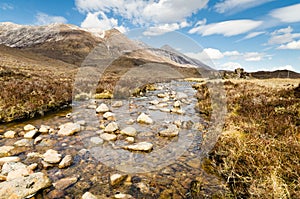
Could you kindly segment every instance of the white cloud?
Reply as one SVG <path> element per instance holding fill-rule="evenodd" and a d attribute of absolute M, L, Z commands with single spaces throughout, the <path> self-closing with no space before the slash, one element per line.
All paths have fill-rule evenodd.
<path fill-rule="evenodd" d="M 148 1 L 140 0 L 76 0 L 75 3 L 76 7 L 80 12 L 85 13 L 93 13 L 102 12 L 106 14 L 110 13 L 114 18 L 122 18 L 127 20 L 131 23 L 136 25 L 151 26 L 156 27 L 160 26 L 173 24 L 175 23 L 179 24 L 186 21 L 187 17 L 189 17 L 194 13 L 201 9 L 205 8 L 209 0 L 188 0 L 184 1 L 180 0 L 152 0 Z"/>
<path fill-rule="evenodd" d="M 276 49 L 287 49 L 296 50 L 300 50 L 300 40 L 296 41 L 293 41 L 283 45 L 280 46 Z"/>
<path fill-rule="evenodd" d="M 211 60 L 215 60 L 222 59 L 224 56 L 222 52 L 220 50 L 212 48 L 205 48 L 204 50 L 198 53 L 188 52 L 190 53 L 185 53 L 187 56 L 197 59 L 201 61 Z"/>
<path fill-rule="evenodd" d="M 300 8 L 300 4 L 297 4 L 293 5 L 277 9 L 274 10 L 270 12 L 270 15 L 275 18 L 279 19 L 281 22 L 290 23 L 296 22 L 300 22 L 300 16 L 299 12 Z"/>
<path fill-rule="evenodd" d="M 246 62 L 247 61 L 252 62 L 259 61 L 264 60 L 262 59 L 266 56 L 265 55 L 264 53 L 252 52 L 248 52 L 243 55 L 243 56 Z"/>
<path fill-rule="evenodd" d="M 225 0 L 221 2 L 219 2 L 214 6 L 215 10 L 219 13 L 237 12 L 250 8 L 255 7 L 268 2 L 273 1 L 271 0 L 259 0 L 261 1 L 253 0 Z"/>
<path fill-rule="evenodd" d="M 223 53 L 225 57 L 226 56 L 239 56 L 242 54 L 240 52 L 236 51 L 227 51 Z"/>
<path fill-rule="evenodd" d="M 190 53 L 185 53 L 186 55 L 200 60 L 200 61 L 211 60 L 219 60 L 223 58 L 228 58 L 232 60 L 242 60 L 250 62 L 259 61 L 263 60 L 263 59 L 267 58 L 271 59 L 271 56 L 264 53 L 256 52 L 247 52 L 243 53 L 236 51 L 228 51 L 222 52 L 218 49 L 210 48 L 205 48 L 204 50 L 198 53 L 188 52 Z"/>
<path fill-rule="evenodd" d="M 231 70 L 231 71 L 236 69 L 238 68 L 242 68 L 241 64 L 236 62 L 227 62 L 223 64 L 218 67 L 218 69 L 223 70 Z"/>
<path fill-rule="evenodd" d="M 0 4 L 0 9 L 5 10 L 13 10 L 14 8 L 12 4 L 7 3 L 4 3 Z"/>
<path fill-rule="evenodd" d="M 280 44 L 284 44 L 292 41 L 297 38 L 300 38 L 300 33 L 291 33 L 293 32 L 293 28 L 289 27 L 277 30 L 271 33 L 271 37 L 268 42 L 269 45 Z"/>
<path fill-rule="evenodd" d="M 148 28 L 143 34 L 147 36 L 155 36 L 164 34 L 168 32 L 174 31 L 188 26 L 190 25 L 185 21 L 180 23 L 175 23 L 159 25 L 157 26 Z"/>
<path fill-rule="evenodd" d="M 266 32 L 254 32 L 250 33 L 243 38 L 245 39 L 250 39 L 256 37 L 265 33 Z"/>
<path fill-rule="evenodd" d="M 261 25 L 264 22 L 260 21 L 248 20 L 244 19 L 246 20 L 237 20 L 225 21 L 217 23 L 207 24 L 207 25 L 201 21 L 201 25 L 199 25 L 193 28 L 188 32 L 192 34 L 194 33 L 198 33 L 202 35 L 202 36 L 206 36 L 215 34 L 219 34 L 223 35 L 227 37 L 242 34 L 254 29 Z"/>
<path fill-rule="evenodd" d="M 53 23 L 67 23 L 67 19 L 61 16 L 51 16 L 45 13 L 40 12 L 38 13 L 37 13 L 35 17 L 36 19 L 36 24 L 39 25 L 45 25 Z"/>

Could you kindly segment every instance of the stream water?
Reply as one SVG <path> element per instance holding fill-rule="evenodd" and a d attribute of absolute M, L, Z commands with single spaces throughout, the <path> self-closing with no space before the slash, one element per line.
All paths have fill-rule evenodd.
<path fill-rule="evenodd" d="M 36 198 L 80 198 L 87 191 L 102 198 L 113 198 L 116 193 L 124 193 L 129 194 L 134 198 L 187 198 L 192 197 L 191 189 L 191 183 L 199 180 L 203 175 L 200 158 L 201 154 L 202 130 L 206 123 L 194 108 L 197 101 L 195 95 L 196 91 L 192 87 L 193 82 L 181 81 L 172 81 L 168 83 L 159 83 L 155 85 L 156 90 L 147 92 L 144 96 L 134 97 L 124 100 L 91 100 L 74 102 L 72 109 L 68 109 L 39 118 L 22 122 L 0 125 L 1 134 L 9 130 L 16 131 L 19 135 L 12 139 L 0 138 L 0 146 L 13 146 L 16 141 L 23 139 L 23 127 L 27 124 L 31 124 L 38 128 L 42 125 L 50 126 L 53 130 L 50 134 L 39 134 L 40 141 L 34 144 L 34 139 L 30 140 L 31 146 L 15 147 L 12 153 L 20 158 L 24 164 L 38 163 L 38 169 L 48 175 L 53 182 L 66 177 L 77 177 L 77 182 L 62 190 L 58 190 L 53 187 L 48 188 L 37 194 Z M 147 142 L 153 144 L 153 149 L 149 152 L 130 151 L 123 148 L 129 144 L 125 136 L 115 132 L 118 138 L 114 141 L 102 141 L 98 138 L 103 132 L 103 128 L 112 121 L 104 119 L 102 114 L 96 114 L 95 107 L 102 103 L 107 104 L 111 112 L 116 115 L 114 119 L 120 129 L 130 126 L 137 130 L 137 134 L 134 138 L 134 143 Z M 73 164 L 64 170 L 56 167 L 44 168 L 41 162 L 41 158 L 28 156 L 29 153 L 35 152 L 41 154 L 50 149 L 54 149 L 63 155 L 71 155 L 74 160 Z M 80 123 L 81 131 L 71 136 L 57 136 L 58 127 L 68 122 Z M 171 125 L 176 125 L 179 130 L 178 136 L 168 137 L 159 136 L 160 131 L 167 129 Z M 110 176 L 116 173 L 127 175 L 125 181 L 113 187 L 110 182 Z M 144 113 L 153 119 L 153 124 L 140 124 L 136 120 L 140 113 Z M 113 107 L 113 104 L 122 102 L 122 106 Z M 174 108 L 174 102 L 181 104 L 179 108 Z"/>

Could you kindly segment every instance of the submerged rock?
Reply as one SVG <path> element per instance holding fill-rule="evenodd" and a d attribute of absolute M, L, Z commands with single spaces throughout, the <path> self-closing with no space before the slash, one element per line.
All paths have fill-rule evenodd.
<path fill-rule="evenodd" d="M 91 193 L 90 192 L 86 192 L 82 195 L 82 199 L 98 199 L 98 197 L 97 197 Z"/>
<path fill-rule="evenodd" d="M 114 174 L 110 176 L 110 182 L 111 186 L 115 186 L 121 183 L 127 176 L 127 175 L 118 174 Z"/>
<path fill-rule="evenodd" d="M 96 108 L 96 113 L 104 113 L 109 111 L 110 110 L 108 106 L 106 104 L 102 103 Z"/>
<path fill-rule="evenodd" d="M 150 152 L 153 148 L 153 144 L 148 142 L 141 142 L 139 143 L 138 143 L 122 147 L 125 148 L 123 149 L 135 151 Z"/>
<path fill-rule="evenodd" d="M 15 148 L 12 146 L 1 146 L 0 149 L 0 157 L 6 157 L 11 155 L 11 153 L 10 152 Z"/>
<path fill-rule="evenodd" d="M 104 132 L 110 132 L 111 133 L 119 129 L 118 124 L 116 122 L 112 122 L 110 123 L 105 127 Z"/>
<path fill-rule="evenodd" d="M 25 198 L 34 194 L 40 190 L 48 187 L 51 186 L 51 182 L 49 178 L 44 174 L 40 172 L 36 173 L 34 173 L 29 175 L 25 177 L 22 177 L 0 183 L 0 198 L 3 199 L 13 198 L 14 199 L 21 199 Z"/>
<path fill-rule="evenodd" d="M 163 137 L 173 137 L 178 136 L 179 132 L 179 129 L 176 125 L 172 124 L 168 126 L 168 128 L 159 132 L 159 135 Z"/>
<path fill-rule="evenodd" d="M 81 129 L 81 128 L 80 124 L 70 122 L 65 124 L 64 124 L 59 127 L 61 129 L 58 131 L 58 135 L 65 136 L 69 136 L 74 134 L 75 133 L 80 131 Z"/>
<path fill-rule="evenodd" d="M 26 139 L 22 139 L 20 140 L 15 142 L 14 145 L 20 147 L 28 147 L 33 146 L 33 140 Z"/>
<path fill-rule="evenodd" d="M 59 190 L 63 190 L 76 183 L 78 179 L 76 178 L 78 177 L 68 177 L 70 178 L 65 178 L 61 179 L 54 183 L 53 184 L 54 187 Z"/>
<path fill-rule="evenodd" d="M 123 102 L 121 101 L 115 101 L 112 105 L 112 107 L 119 107 L 123 106 Z"/>
<path fill-rule="evenodd" d="M 73 162 L 73 159 L 71 155 L 66 155 L 61 161 L 58 166 L 58 168 L 65 168 L 71 166 Z"/>
<path fill-rule="evenodd" d="M 147 115 L 144 113 L 142 113 L 138 116 L 137 121 L 137 122 L 142 123 L 149 124 L 153 124 L 153 120 Z"/>
<path fill-rule="evenodd" d="M 43 154 L 43 160 L 48 163 L 53 164 L 60 162 L 61 158 L 61 154 L 59 154 L 56 150 L 50 149 L 46 151 L 47 152 Z"/>
<path fill-rule="evenodd" d="M 117 137 L 116 135 L 107 133 L 104 133 L 100 135 L 100 138 L 106 141 L 114 141 L 118 138 Z"/>
<path fill-rule="evenodd" d="M 122 134 L 128 136 L 135 137 L 137 133 L 136 129 L 133 127 L 127 127 L 123 129 L 119 132 Z"/>

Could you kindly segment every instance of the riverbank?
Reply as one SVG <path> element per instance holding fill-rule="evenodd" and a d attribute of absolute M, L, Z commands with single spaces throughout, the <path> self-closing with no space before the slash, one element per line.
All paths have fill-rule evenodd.
<path fill-rule="evenodd" d="M 232 79 L 224 81 L 224 86 L 226 91 L 227 107 L 227 114 L 224 127 L 223 132 L 213 149 L 209 154 L 203 165 L 205 170 L 218 176 L 225 180 L 232 193 L 232 198 L 297 198 L 300 194 L 299 189 L 300 169 L 299 165 L 300 157 L 300 135 L 299 131 L 300 121 L 300 96 L 299 79 L 275 79 L 261 80 L 253 79 L 251 80 Z M 211 110 L 210 105 L 210 96 L 207 90 L 207 84 L 198 84 L 198 107 L 205 117 L 209 120 Z"/>

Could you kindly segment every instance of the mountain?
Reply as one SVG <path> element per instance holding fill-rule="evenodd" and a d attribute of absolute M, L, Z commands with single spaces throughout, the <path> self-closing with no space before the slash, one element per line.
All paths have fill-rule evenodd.
<path fill-rule="evenodd" d="M 52 24 L 44 26 L 36 26 L 20 25 L 6 22 L 0 24 L 0 122 L 7 122 L 19 119 L 30 118 L 61 107 L 70 103 L 76 94 L 88 93 L 89 84 L 97 82 L 96 93 L 110 93 L 115 92 L 114 96 L 120 95 L 127 96 L 135 87 L 158 81 L 163 81 L 176 78 L 193 77 L 200 77 L 198 67 L 202 64 L 195 65 L 195 61 L 177 52 L 169 51 L 165 49 L 154 49 L 140 42 L 131 40 L 115 29 L 100 33 L 88 31 L 73 25 L 65 24 Z"/>

